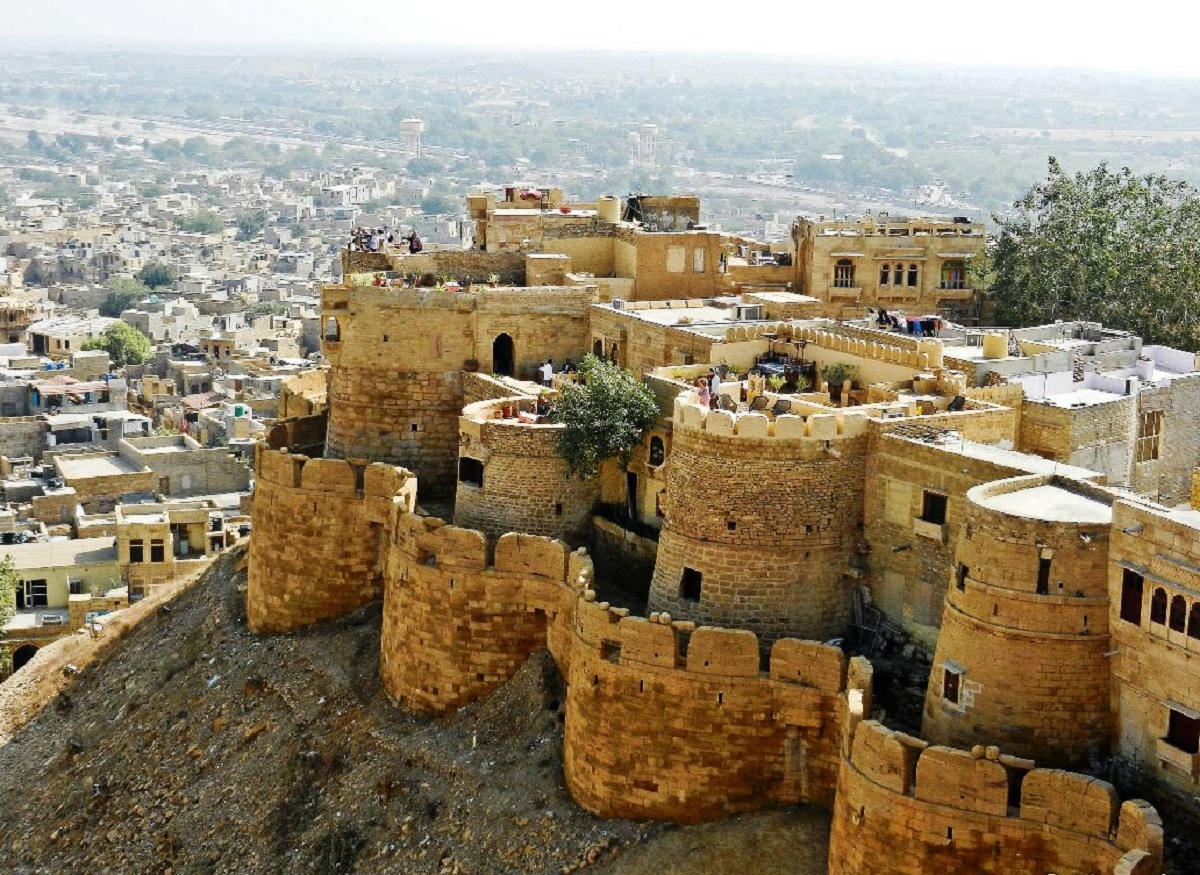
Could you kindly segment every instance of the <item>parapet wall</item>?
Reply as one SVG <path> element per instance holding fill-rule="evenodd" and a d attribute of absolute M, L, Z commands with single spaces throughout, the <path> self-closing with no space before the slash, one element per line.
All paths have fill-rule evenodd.
<path fill-rule="evenodd" d="M 343 615 L 381 596 L 380 535 L 395 506 L 411 511 L 415 505 L 416 480 L 408 471 L 381 464 L 352 463 L 334 459 L 315 459 L 260 447 L 256 459 L 256 487 L 252 519 L 254 532 L 250 548 L 247 614 L 251 629 L 257 632 L 282 632 Z"/>
<path fill-rule="evenodd" d="M 932 872 L 1002 873 L 1006 875 L 1109 873 L 1113 875 L 1151 875 L 1161 872 L 1163 832 L 1160 819 L 1153 808 L 1142 801 L 1119 802 L 1113 788 L 1104 781 L 1062 771 L 1035 768 L 1034 762 L 1001 756 L 996 748 L 966 751 L 934 746 L 869 721 L 859 724 L 848 741 L 848 755 L 841 764 L 830 845 L 829 875 L 922 875 Z"/>
<path fill-rule="evenodd" d="M 568 708 L 564 749 L 566 784 L 578 803 L 602 817 L 666 818 L 678 822 L 706 821 L 770 804 L 808 802 L 831 805 L 842 729 L 849 707 L 870 707 L 870 663 L 856 658 L 849 667 L 840 649 L 815 642 L 786 639 L 773 644 L 767 671 L 762 671 L 759 640 L 749 631 L 700 627 L 655 615 L 647 620 L 590 600 L 588 592 L 576 607 L 568 681 Z"/>
<path fill-rule="evenodd" d="M 847 661 L 839 649 L 808 641 L 779 640 L 764 663 L 757 637 L 750 632 L 702 627 L 656 614 L 642 619 L 595 600 L 590 557 L 552 539 L 513 533 L 498 539 L 492 560 L 484 534 L 397 510 L 390 525 L 380 673 L 387 692 L 411 710 L 432 714 L 454 710 L 489 693 L 512 676 L 529 655 L 547 645 L 567 679 L 565 768 L 568 786 L 578 802 L 599 815 L 702 821 L 780 801 L 831 804 L 842 732 L 853 686 L 854 709 L 869 709 L 871 669 L 864 659 Z"/>

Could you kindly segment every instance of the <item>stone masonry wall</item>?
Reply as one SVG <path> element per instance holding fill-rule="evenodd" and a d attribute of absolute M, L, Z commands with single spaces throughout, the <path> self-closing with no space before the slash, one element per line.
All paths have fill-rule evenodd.
<path fill-rule="evenodd" d="M 392 522 L 388 552 L 381 648 L 381 677 L 388 694 L 418 713 L 440 713 L 456 709 L 489 693 L 513 675 L 529 655 L 547 646 L 550 620 L 573 602 L 576 591 L 566 582 L 590 578 L 590 563 L 585 554 L 569 554 L 564 543 L 529 535 L 507 534 L 496 543 L 494 564 L 488 562 L 487 542 L 481 532 L 446 525 L 439 520 L 401 513 Z"/>
<path fill-rule="evenodd" d="M 342 460 L 313 459 L 264 448 L 258 449 L 256 487 L 252 520 L 254 532 L 250 547 L 247 613 L 250 626 L 255 632 L 282 632 L 343 615 L 381 596 L 382 576 L 379 560 L 381 535 L 394 505 L 411 511 L 415 503 L 416 482 L 408 472 L 383 465 L 354 465 Z"/>
<path fill-rule="evenodd" d="M 46 446 L 45 441 L 49 428 L 47 422 L 37 417 L 0 417 L 0 455 L 11 459 L 23 457 L 32 457 L 36 463 L 41 461 L 42 453 Z"/>
<path fill-rule="evenodd" d="M 460 420 L 460 459 L 474 459 L 482 463 L 482 484 L 468 483 L 460 476 L 457 488 L 454 517 L 455 525 L 479 529 L 493 539 L 512 531 L 558 538 L 580 545 L 590 538 L 592 511 L 598 498 L 599 486 L 595 479 L 583 480 L 568 475 L 567 464 L 555 450 L 555 441 L 564 428 L 561 424 L 523 423 L 515 418 L 493 419 L 506 402 L 528 413 L 536 407 L 534 399 L 512 398 L 467 405 Z"/>
<path fill-rule="evenodd" d="M 664 520 L 649 607 L 696 622 L 750 629 L 767 640 L 787 636 L 825 639 L 842 631 L 851 604 L 845 572 L 856 546 L 861 515 L 867 434 L 865 417 L 816 414 L 807 418 L 783 414 L 773 422 L 758 414 L 735 415 L 705 410 L 681 398 L 676 402 L 671 460 L 668 469 Z"/>
<path fill-rule="evenodd" d="M 985 506 L 987 499 L 1002 492 L 1052 484 L 1052 478 L 1036 475 L 980 486 L 968 493 L 969 511 L 958 546 L 927 694 L 922 732 L 933 743 L 965 746 L 982 741 L 1056 766 L 1079 767 L 1100 759 L 1108 747 L 1110 730 L 1109 677 L 1108 522 L 1079 523 L 1040 519 L 1010 513 Z M 1037 593 L 1040 562 L 1049 560 L 1046 594 Z M 1107 493 L 1085 484 L 1064 484 L 1063 490 L 1090 490 L 1102 501 Z M 947 695 L 946 673 L 957 674 L 957 694 Z"/>
<path fill-rule="evenodd" d="M 1095 875 L 1156 875 L 1161 871 L 1163 835 L 1158 813 L 1144 801 L 1120 803 L 1112 786 L 1103 781 L 1062 771 L 1034 768 L 1034 762 L 1000 755 L 996 748 L 966 751 L 934 746 L 867 721 L 858 725 L 841 766 L 830 841 L 829 875 L 924 875 L 931 872 L 996 873 L 1000 875 Z"/>
<path fill-rule="evenodd" d="M 870 666 L 862 659 L 854 661 L 848 682 L 846 659 L 839 649 L 810 641 L 780 640 L 772 647 L 769 672 L 760 672 L 760 644 L 751 632 L 703 627 L 657 617 L 639 618 L 585 599 L 577 606 L 569 678 L 564 763 L 567 786 L 580 805 L 604 817 L 664 818 L 679 822 L 707 821 L 774 802 L 831 804 L 849 684 L 870 689 Z"/>

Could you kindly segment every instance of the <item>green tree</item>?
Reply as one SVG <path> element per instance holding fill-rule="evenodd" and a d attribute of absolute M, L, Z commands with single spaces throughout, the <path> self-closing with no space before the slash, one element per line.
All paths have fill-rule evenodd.
<path fill-rule="evenodd" d="M 16 608 L 16 589 L 20 583 L 20 579 L 15 570 L 12 554 L 6 554 L 0 560 L 0 630 L 13 618 Z M 0 650 L 0 676 L 6 675 L 11 667 L 8 649 Z"/>
<path fill-rule="evenodd" d="M 585 356 L 579 367 L 580 382 L 564 385 L 555 410 L 555 418 L 565 426 L 556 443 L 556 451 L 567 462 L 570 474 L 584 478 L 594 476 L 603 461 L 617 456 L 624 465 L 659 415 L 658 405 L 651 391 L 631 373 L 589 354 Z"/>
<path fill-rule="evenodd" d="M 1049 175 L 1015 203 L 1013 215 L 995 218 L 1001 230 L 989 247 L 990 297 L 998 322 L 1014 325 L 1076 319 L 1093 320 L 1142 335 L 1148 342 L 1200 349 L 1200 195 L 1189 184 L 1155 175 L 1137 176 L 1127 168 L 1112 173 L 1104 163 L 1092 170 L 1068 176 L 1054 158 L 1049 159 Z"/>
<path fill-rule="evenodd" d="M 179 229 L 187 233 L 217 234 L 224 230 L 224 223 L 219 214 L 211 210 L 201 210 L 182 217 L 178 222 Z"/>
<path fill-rule="evenodd" d="M 131 308 L 149 294 L 149 288 L 138 280 L 125 277 L 114 277 L 103 283 L 108 293 L 99 308 L 99 315 L 112 318 L 118 318 L 122 312 Z"/>
<path fill-rule="evenodd" d="M 114 368 L 144 363 L 151 355 L 153 348 L 148 338 L 131 326 L 123 322 L 119 322 L 110 326 L 101 337 L 88 340 L 83 345 L 84 350 L 103 350 L 108 352 Z"/>
<path fill-rule="evenodd" d="M 239 240 L 249 241 L 262 233 L 268 220 L 268 216 L 265 210 L 260 209 L 252 212 L 243 213 L 237 217 L 236 223 L 239 230 Z"/>
<path fill-rule="evenodd" d="M 157 260 L 151 260 L 137 273 L 137 279 L 150 289 L 156 289 L 163 286 L 169 286 L 174 283 L 177 278 L 177 270 Z"/>

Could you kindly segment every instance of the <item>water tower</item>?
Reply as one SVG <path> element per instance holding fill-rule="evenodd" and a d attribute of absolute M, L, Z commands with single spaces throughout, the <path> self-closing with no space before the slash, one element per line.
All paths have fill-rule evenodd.
<path fill-rule="evenodd" d="M 401 121 L 400 125 L 402 135 L 406 150 L 414 157 L 421 157 L 422 153 L 421 137 L 425 129 L 425 124 L 421 119 L 409 118 Z"/>

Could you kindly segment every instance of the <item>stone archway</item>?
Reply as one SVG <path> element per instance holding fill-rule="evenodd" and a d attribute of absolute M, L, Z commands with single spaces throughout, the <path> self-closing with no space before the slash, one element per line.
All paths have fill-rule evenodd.
<path fill-rule="evenodd" d="M 514 376 L 515 362 L 515 345 L 512 337 L 506 333 L 501 333 L 494 339 L 492 349 L 492 373 L 510 377 Z"/>
<path fill-rule="evenodd" d="M 32 644 L 23 644 L 13 650 L 11 659 L 13 673 L 24 667 L 36 653 L 38 651 L 38 647 Z"/>

